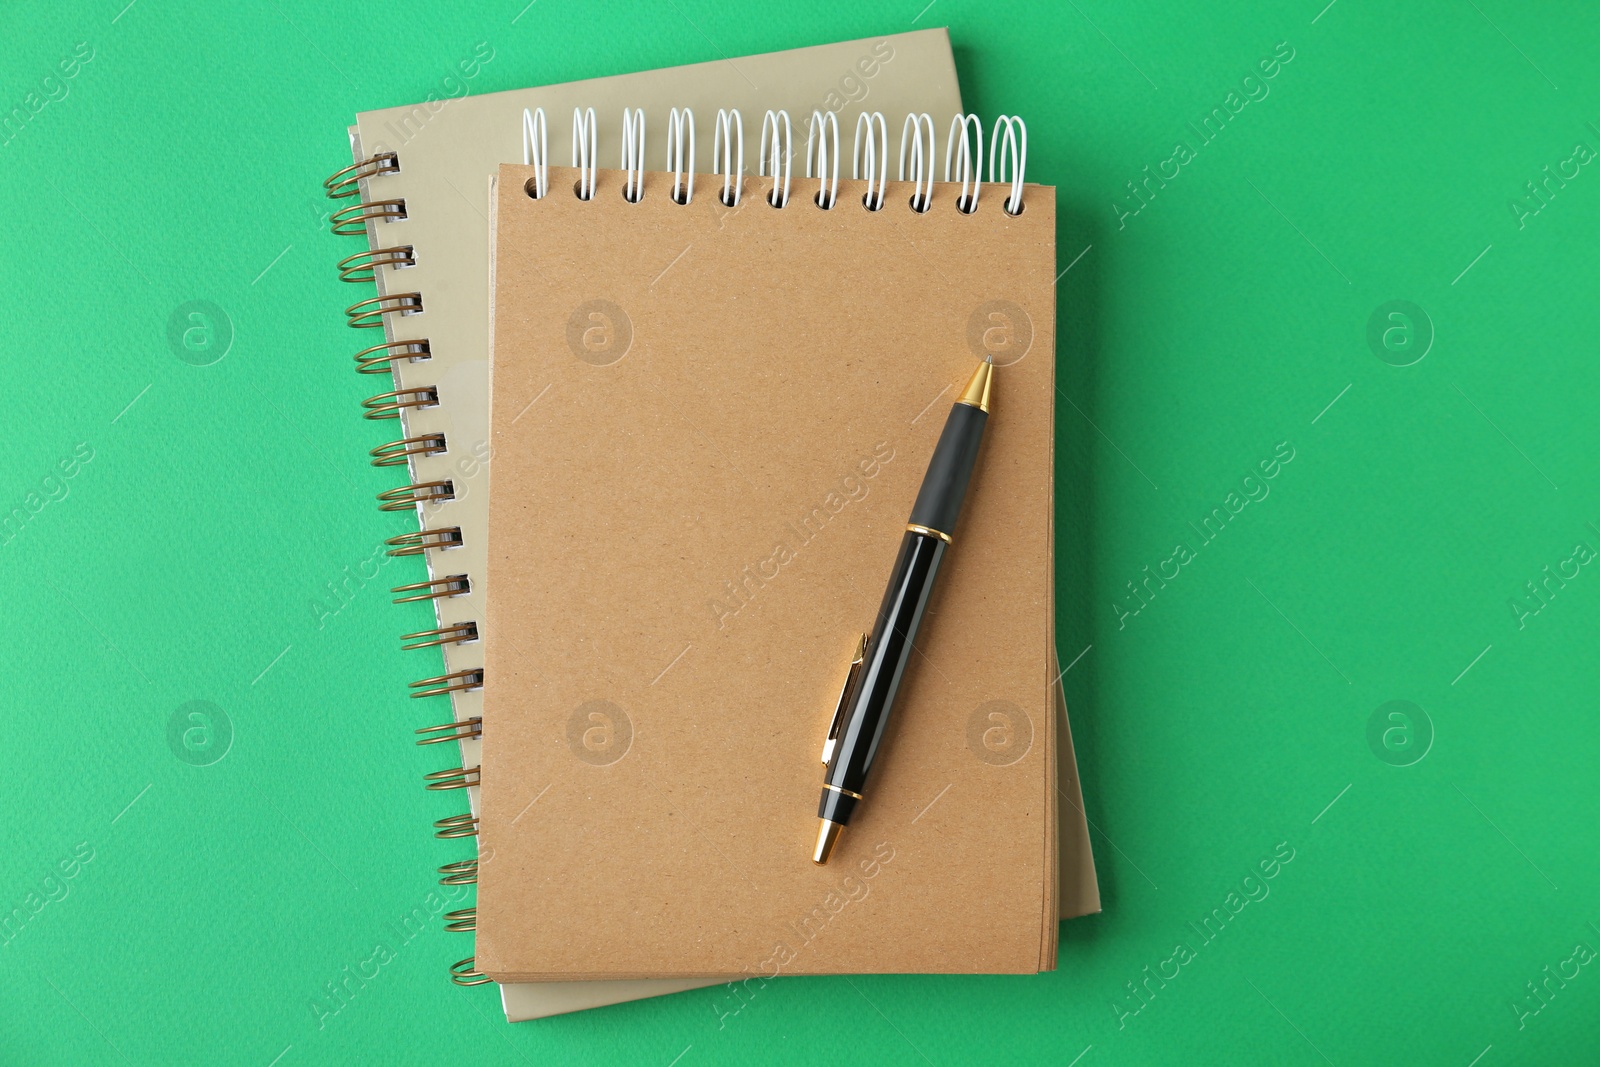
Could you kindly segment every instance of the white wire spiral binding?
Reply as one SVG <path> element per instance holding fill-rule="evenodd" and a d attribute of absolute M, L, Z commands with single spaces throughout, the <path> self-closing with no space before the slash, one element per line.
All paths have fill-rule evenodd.
<path fill-rule="evenodd" d="M 877 211 L 883 209 L 886 192 L 888 144 L 886 122 L 881 112 L 861 113 L 858 118 L 853 153 L 852 180 L 860 180 L 862 176 L 862 132 L 866 131 L 865 178 L 868 189 L 862 201 L 868 210 Z"/>
<path fill-rule="evenodd" d="M 724 176 L 720 201 L 727 207 L 738 207 L 741 198 L 744 168 L 744 144 L 742 118 L 738 109 L 729 110 L 719 109 L 714 137 L 714 173 Z M 733 147 L 736 138 L 737 148 Z"/>
<path fill-rule="evenodd" d="M 988 181 L 995 183 L 998 163 L 999 181 L 1006 181 L 1006 158 L 1012 163 L 1011 193 L 1002 206 L 1008 215 L 1017 216 L 1023 212 L 1023 195 L 1027 150 L 1027 134 L 1025 122 L 1019 117 L 1002 115 L 997 118 L 992 130 Z"/>
<path fill-rule="evenodd" d="M 839 167 L 839 133 L 837 117 L 834 112 L 813 111 L 809 127 L 806 159 L 807 165 L 806 178 L 816 177 L 820 180 L 815 202 L 825 210 L 831 209 L 836 203 Z M 831 189 L 828 173 L 831 159 Z M 831 148 L 829 142 L 831 130 Z"/>
<path fill-rule="evenodd" d="M 621 152 L 620 168 L 625 172 L 624 198 L 633 204 L 639 202 L 643 194 L 643 177 L 645 162 L 645 138 L 646 126 L 643 109 L 623 109 L 623 140 Z"/>
<path fill-rule="evenodd" d="M 598 141 L 594 108 L 583 110 L 575 108 L 573 118 L 572 141 L 572 166 L 581 170 L 576 194 L 581 200 L 590 200 L 594 196 L 597 173 L 596 154 Z"/>
<path fill-rule="evenodd" d="M 952 156 L 959 142 L 958 166 L 962 188 L 957 204 L 958 209 L 969 214 L 977 210 L 981 184 L 983 148 L 981 120 L 975 115 L 957 114 L 951 123 L 944 168 L 944 182 L 952 182 L 951 171 Z M 969 128 L 974 132 L 975 145 L 969 147 L 967 132 Z M 969 196 L 969 180 L 971 188 Z"/>
<path fill-rule="evenodd" d="M 933 184 L 933 161 L 935 149 L 935 134 L 931 116 L 926 113 L 910 113 L 903 126 L 899 160 L 898 181 L 906 181 L 908 147 L 910 151 L 911 171 L 914 186 L 911 207 L 920 213 L 930 210 Z"/>
<path fill-rule="evenodd" d="M 673 172 L 671 198 L 676 204 L 687 205 L 693 200 L 695 175 L 695 146 L 694 117 L 691 108 L 672 108 L 669 116 L 667 158 L 667 169 Z"/>
<path fill-rule="evenodd" d="M 785 110 L 774 111 L 768 110 L 764 116 L 760 150 L 760 173 L 763 178 L 770 175 L 774 178 L 774 186 L 767 198 L 770 205 L 780 208 L 785 207 L 789 199 L 794 166 L 793 153 L 793 134 L 789 116 Z M 769 129 L 771 134 L 771 152 L 769 161 L 768 141 Z"/>
<path fill-rule="evenodd" d="M 531 112 L 525 108 L 523 114 L 523 130 L 524 164 L 535 167 L 534 199 L 543 198 L 548 191 L 547 167 L 549 152 L 546 120 L 542 107 Z"/>
<path fill-rule="evenodd" d="M 988 182 L 1012 184 L 1002 209 L 1012 217 L 1023 213 L 1027 157 L 1027 128 L 1020 116 L 1000 115 L 990 134 Z M 957 208 L 969 214 L 977 210 L 982 181 L 983 149 L 981 120 L 975 115 L 957 114 L 952 121 L 946 149 L 943 181 L 962 183 Z M 930 114 L 911 113 L 903 123 L 897 180 L 913 182 L 912 208 L 923 213 L 931 208 L 935 135 Z M 852 162 L 852 180 L 866 179 L 868 188 L 862 202 L 871 210 L 882 210 L 886 198 L 888 138 L 883 114 L 874 112 L 858 116 Z M 780 209 L 788 204 L 794 171 L 793 130 L 787 111 L 766 111 L 760 146 L 760 175 L 775 178 L 767 201 Z M 806 153 L 806 176 L 819 178 L 815 203 L 830 210 L 837 201 L 839 165 L 839 131 L 836 113 L 812 111 Z M 722 177 L 721 201 L 736 208 L 742 199 L 744 139 L 741 113 L 736 110 L 719 110 L 714 143 L 714 173 Z M 681 205 L 692 202 L 695 178 L 695 135 L 692 109 L 672 108 L 669 118 L 667 168 L 673 172 L 672 199 Z M 580 199 L 593 199 L 597 177 L 597 125 L 594 109 L 573 109 L 572 164 L 581 172 L 576 192 Z M 624 197 L 635 204 L 643 197 L 646 124 L 642 109 L 624 109 L 621 168 L 625 173 Z M 534 167 L 534 199 L 548 194 L 548 128 L 542 107 L 522 112 L 524 164 Z"/>

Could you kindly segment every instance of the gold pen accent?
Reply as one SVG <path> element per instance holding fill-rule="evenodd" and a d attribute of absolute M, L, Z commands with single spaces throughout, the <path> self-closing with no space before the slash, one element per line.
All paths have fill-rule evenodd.
<path fill-rule="evenodd" d="M 946 533 L 927 526 L 916 524 L 907 524 L 906 529 L 908 531 L 935 537 L 943 541 L 948 545 L 953 543 L 951 536 Z"/>
<path fill-rule="evenodd" d="M 841 726 L 847 698 L 863 663 L 867 635 L 864 631 L 859 636 L 845 680 L 840 692 L 825 740 L 821 755 L 821 762 L 826 766 L 831 760 Z"/>
<path fill-rule="evenodd" d="M 987 358 L 976 369 L 956 403 L 977 407 L 986 413 L 989 411 L 989 401 L 991 388 L 993 364 Z"/>
<path fill-rule="evenodd" d="M 823 818 L 820 822 L 818 835 L 813 856 L 813 863 L 820 865 L 826 864 L 844 828 L 841 824 Z"/>
<path fill-rule="evenodd" d="M 823 788 L 834 791 L 857 800 L 861 800 L 865 798 L 860 794 L 836 785 L 824 783 Z"/>

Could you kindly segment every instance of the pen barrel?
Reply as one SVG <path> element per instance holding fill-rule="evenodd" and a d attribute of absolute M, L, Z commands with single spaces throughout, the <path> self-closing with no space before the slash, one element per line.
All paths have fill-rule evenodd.
<path fill-rule="evenodd" d="M 969 403 L 955 403 L 943 430 L 911 513 L 910 522 L 952 536 L 977 457 L 988 415 L 984 410 Z"/>
<path fill-rule="evenodd" d="M 865 649 L 862 665 L 847 699 L 837 744 L 826 771 L 818 816 L 843 825 L 848 823 L 880 745 L 947 544 L 942 539 L 909 530 L 904 534 L 887 589 Z"/>

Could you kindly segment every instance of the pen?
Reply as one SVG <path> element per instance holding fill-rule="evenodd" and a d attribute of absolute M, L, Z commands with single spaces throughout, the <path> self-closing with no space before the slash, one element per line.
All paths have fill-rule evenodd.
<path fill-rule="evenodd" d="M 812 859 L 816 864 L 825 864 L 863 795 L 865 782 L 878 750 L 944 552 L 950 543 L 987 422 L 993 364 L 987 360 L 980 364 L 952 407 L 917 497 L 871 633 L 859 644 L 832 720 L 822 757 L 826 767 L 818 814 L 821 821 Z"/>

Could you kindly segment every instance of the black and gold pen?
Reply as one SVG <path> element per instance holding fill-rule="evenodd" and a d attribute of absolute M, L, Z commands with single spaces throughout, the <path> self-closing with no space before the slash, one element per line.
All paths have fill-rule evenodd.
<path fill-rule="evenodd" d="M 824 865 L 863 795 L 864 784 L 877 753 L 944 551 L 949 546 L 982 439 L 988 413 L 993 366 L 988 360 L 980 364 L 952 408 L 919 491 L 871 634 L 859 643 L 821 755 L 826 768 L 818 813 L 821 821 L 812 861 Z"/>

